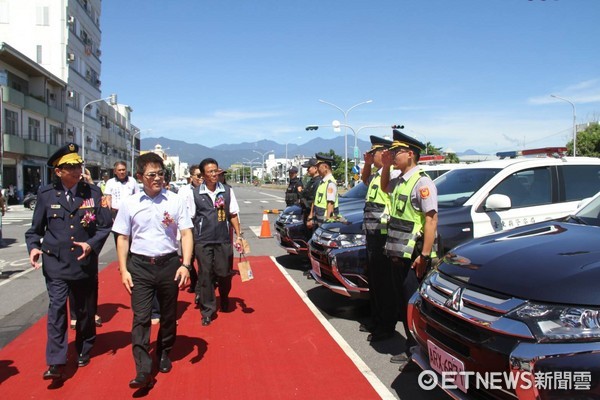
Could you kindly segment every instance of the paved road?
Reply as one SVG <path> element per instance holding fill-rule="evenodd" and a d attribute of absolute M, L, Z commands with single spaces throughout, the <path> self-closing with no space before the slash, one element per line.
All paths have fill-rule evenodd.
<path fill-rule="evenodd" d="M 394 364 L 389 363 L 390 356 L 399 352 L 404 344 L 402 325 L 398 323 L 396 336 L 389 340 L 371 345 L 366 339 L 367 334 L 358 331 L 358 325 L 368 316 L 368 303 L 363 300 L 352 300 L 333 293 L 305 277 L 302 272 L 309 267 L 308 260 L 297 256 L 287 255 L 276 243 L 274 239 L 259 239 L 255 233 L 259 233 L 264 210 L 284 209 L 283 191 L 264 187 L 236 186 L 234 189 L 241 208 L 241 221 L 244 233 L 250 243 L 253 255 L 271 255 L 281 264 L 292 278 L 355 352 L 391 392 L 396 397 L 402 399 L 435 399 L 446 398 L 442 391 L 436 390 L 428 392 L 419 388 L 417 378 L 420 371 L 416 368 L 408 368 L 401 373 Z M 45 314 L 47 307 L 47 297 L 43 278 L 40 271 L 29 269 L 24 241 L 24 233 L 31 219 L 32 211 L 26 210 L 21 206 L 13 206 L 3 220 L 3 233 L 5 246 L 0 249 L 0 339 L 0 348 L 3 347 Z M 100 265 L 101 269 L 116 259 L 113 239 L 108 239 L 100 257 Z M 272 234 L 275 215 L 269 214 L 268 218 Z M 336 371 L 330 371 L 333 380 Z"/>

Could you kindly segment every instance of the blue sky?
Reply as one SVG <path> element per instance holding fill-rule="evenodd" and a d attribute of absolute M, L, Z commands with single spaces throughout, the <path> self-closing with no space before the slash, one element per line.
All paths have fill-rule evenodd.
<path fill-rule="evenodd" d="M 576 104 L 577 124 L 600 119 L 600 52 L 598 48 L 600 5 L 599 0 L 297 0 L 126 0 L 103 0 L 102 5 L 102 94 L 118 93 L 119 101 L 134 108 L 132 122 L 142 129 L 142 137 L 167 137 L 210 146 L 267 139 L 283 143 L 305 143 L 316 135 L 329 138 L 336 135 L 328 126 L 314 133 L 303 129 L 309 124 L 330 125 L 334 119 L 343 121 L 344 113 L 317 100 L 323 99 L 345 110 L 366 100 L 374 101 L 351 110 L 347 122 L 356 130 L 364 126 L 404 124 L 406 133 L 443 148 L 460 152 L 471 148 L 486 153 L 514 149 L 563 145 L 571 138 L 573 112 L 570 104 L 550 97 L 553 93 Z M 383 137 L 390 129 L 364 129 L 357 134 L 366 141 L 371 133 Z"/>

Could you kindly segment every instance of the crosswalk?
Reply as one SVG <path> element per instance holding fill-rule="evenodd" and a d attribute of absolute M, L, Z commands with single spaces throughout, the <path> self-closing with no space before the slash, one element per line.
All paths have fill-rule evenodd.
<path fill-rule="evenodd" d="M 263 200 L 243 200 L 243 203 L 246 204 L 251 204 L 255 202 L 266 203 L 270 203 L 274 202 L 279 203 L 285 203 L 285 200 L 277 199 L 275 200 L 269 200 L 271 201 Z"/>
<path fill-rule="evenodd" d="M 30 226 L 32 217 L 33 211 L 25 208 L 22 206 L 16 205 L 18 206 L 10 206 L 9 209 L 2 218 L 2 226 L 11 225 L 15 225 Z"/>

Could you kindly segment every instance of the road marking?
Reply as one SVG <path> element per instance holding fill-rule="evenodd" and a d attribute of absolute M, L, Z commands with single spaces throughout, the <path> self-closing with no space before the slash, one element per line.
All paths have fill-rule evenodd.
<path fill-rule="evenodd" d="M 312 302 L 307 295 L 298 285 L 283 266 L 277 262 L 275 257 L 271 255 L 271 259 L 296 292 L 301 299 L 311 311 L 332 337 L 355 365 L 358 369 L 369 382 L 382 399 L 396 399 L 392 392 L 388 389 L 368 366 L 337 331 Z"/>
<path fill-rule="evenodd" d="M 249 201 L 244 201 L 244 204 L 250 204 L 253 202 Z"/>
<path fill-rule="evenodd" d="M 260 200 L 261 203 L 269 203 L 269 201 L 264 200 Z"/>
<path fill-rule="evenodd" d="M 255 237 L 260 237 L 260 233 L 261 227 L 257 226 L 249 226 L 249 229 L 257 236 Z"/>
<path fill-rule="evenodd" d="M 274 195 L 266 193 L 260 192 L 258 193 L 266 196 L 273 197 L 279 199 L 283 199 L 283 197 L 281 196 Z"/>

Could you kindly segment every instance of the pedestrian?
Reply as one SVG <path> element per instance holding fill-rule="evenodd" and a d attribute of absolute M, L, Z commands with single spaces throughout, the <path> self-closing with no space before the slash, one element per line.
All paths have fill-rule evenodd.
<path fill-rule="evenodd" d="M 338 213 L 338 190 L 336 182 L 332 174 L 333 157 L 319 154 L 316 154 L 317 167 L 322 180 L 317 189 L 312 207 L 307 220 L 307 227 L 310 229 L 315 229 Z"/>
<path fill-rule="evenodd" d="M 173 368 L 169 355 L 175 343 L 176 334 L 177 301 L 179 289 L 188 283 L 193 243 L 192 224 L 185 203 L 182 198 L 164 188 L 165 169 L 163 160 L 159 155 L 150 152 L 142 155 L 136 161 L 137 178 L 143 182 L 143 191 L 129 197 L 122 201 L 112 230 L 117 236 L 117 253 L 122 283 L 131 297 L 131 307 L 133 312 L 132 335 L 132 350 L 137 374 L 129 383 L 130 388 L 144 388 L 152 385 L 152 359 L 149 352 L 152 304 L 155 294 L 160 307 L 160 325 L 158 333 L 156 352 L 159 372 L 167 373 Z M 181 237 L 182 263 L 177 253 L 178 245 L 177 235 L 179 230 Z"/>
<path fill-rule="evenodd" d="M 286 206 L 296 205 L 299 204 L 302 191 L 303 191 L 303 186 L 302 182 L 298 177 L 298 167 L 293 166 L 288 170 L 289 178 L 289 182 L 285 195 Z"/>
<path fill-rule="evenodd" d="M 199 268 L 199 302 L 202 325 L 207 327 L 216 316 L 217 306 L 214 284 L 218 285 L 221 311 L 229 311 L 229 295 L 231 288 L 233 257 L 233 249 L 230 228 L 234 230 L 237 237 L 235 243 L 240 249 L 242 245 L 242 234 L 238 217 L 239 207 L 234 192 L 230 186 L 219 182 L 219 171 L 218 162 L 211 158 L 205 158 L 199 165 L 204 181 L 194 193 L 196 212 L 194 217 L 195 251 Z"/>
<path fill-rule="evenodd" d="M 122 202 L 128 197 L 140 192 L 139 187 L 135 179 L 127 175 L 127 165 L 125 161 L 118 161 L 114 163 L 114 177 L 107 181 L 105 187 L 104 194 L 111 210 L 114 220 L 119 210 Z"/>
<path fill-rule="evenodd" d="M 393 279 L 406 337 L 406 341 L 404 353 L 393 356 L 391 362 L 402 364 L 401 369 L 410 359 L 410 349 L 416 342 L 409 330 L 406 313 L 409 299 L 417 289 L 420 282 L 436 256 L 437 246 L 436 234 L 438 216 L 437 189 L 433 182 L 417 164 L 421 153 L 425 148 L 424 144 L 398 130 L 393 130 L 393 143 L 389 151 L 385 151 L 382 157 L 383 165 L 381 181 L 382 188 L 391 195 L 390 219 L 388 226 L 388 235 L 385 247 L 386 253 L 390 259 Z M 390 180 L 390 168 L 392 164 L 402 172 L 398 178 Z"/>
<path fill-rule="evenodd" d="M 36 207 L 33 214 L 31 226 L 25 234 L 30 263 L 36 269 L 42 267 L 49 298 L 47 329 L 46 359 L 48 367 L 42 378 L 56 380 L 62 378 L 64 365 L 67 361 L 67 300 L 69 292 L 73 292 L 74 304 L 77 318 L 75 346 L 78 354 L 77 364 L 80 368 L 90 363 L 90 353 L 96 338 L 96 327 L 94 321 L 97 304 L 97 291 L 98 259 L 101 250 L 110 232 L 112 221 L 108 208 L 102 207 L 102 195 L 98 187 L 81 181 L 83 159 L 79 157 L 77 144 L 69 143 L 56 151 L 48 160 L 48 166 L 53 168 L 58 180 L 39 189 Z M 43 264 L 38 261 L 41 255 Z"/>
<path fill-rule="evenodd" d="M 99 184 L 99 186 L 103 194 L 105 193 L 106 184 L 109 179 L 109 175 L 108 172 L 104 172 L 102 175 L 102 179 Z"/>
<path fill-rule="evenodd" d="M 394 334 L 397 317 L 397 305 L 389 260 L 384 251 L 387 238 L 387 225 L 390 207 L 390 197 L 388 193 L 381 189 L 382 157 L 383 151 L 391 146 L 392 142 L 388 140 L 374 136 L 370 136 L 372 147 L 364 156 L 364 165 L 361 176 L 361 180 L 368 188 L 364 210 L 363 227 L 366 237 L 367 263 L 367 274 L 369 290 L 370 316 L 370 322 L 360 325 L 359 330 L 371 332 L 367 338 L 371 343 L 391 338 Z M 375 173 L 372 173 L 372 166 L 375 167 Z M 399 174 L 394 173 L 394 178 Z"/>
<path fill-rule="evenodd" d="M 6 200 L 1 190 L 0 191 L 0 211 L 2 216 L 4 216 L 6 212 Z"/>
<path fill-rule="evenodd" d="M 195 214 L 194 190 L 199 187 L 202 182 L 202 176 L 200 170 L 199 165 L 195 164 L 189 167 L 190 177 L 190 183 L 181 187 L 178 193 L 185 201 L 189 215 L 192 220 Z M 199 294 L 196 287 L 198 282 L 198 274 L 196 270 L 193 266 L 193 261 L 192 263 L 192 267 L 190 271 L 190 285 L 187 292 Z M 192 261 L 196 260 L 194 248 L 192 251 Z"/>

